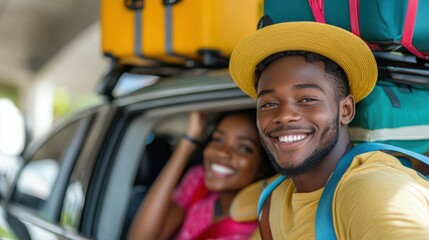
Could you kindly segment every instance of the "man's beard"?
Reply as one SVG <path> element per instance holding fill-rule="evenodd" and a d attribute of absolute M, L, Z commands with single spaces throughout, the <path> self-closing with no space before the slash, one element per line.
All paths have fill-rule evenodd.
<path fill-rule="evenodd" d="M 268 154 L 270 161 L 275 171 L 284 176 L 292 177 L 293 176 L 297 176 L 308 172 L 317 166 L 321 162 L 323 158 L 327 156 L 337 143 L 339 139 L 339 115 L 328 127 L 324 129 L 321 135 L 325 139 L 322 139 L 320 147 L 314 150 L 300 165 L 292 167 L 288 167 L 284 168 L 279 165 L 274 157 L 269 150 L 264 141 L 261 141 L 263 146 Z"/>

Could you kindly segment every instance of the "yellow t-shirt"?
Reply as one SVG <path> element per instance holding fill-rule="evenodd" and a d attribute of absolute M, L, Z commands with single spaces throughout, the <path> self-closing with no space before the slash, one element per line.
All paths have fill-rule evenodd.
<path fill-rule="evenodd" d="M 338 239 L 344 240 L 348 239 L 361 240 L 366 239 L 370 240 L 377 239 L 429 239 L 429 182 L 421 177 L 413 170 L 403 166 L 396 158 L 381 152 L 372 152 L 357 156 L 341 179 L 335 192 L 333 202 L 334 227 Z M 315 239 L 315 217 L 318 203 L 324 188 L 308 193 L 297 193 L 291 180 L 287 179 L 276 188 L 272 193 L 270 213 L 270 227 L 274 239 Z"/>

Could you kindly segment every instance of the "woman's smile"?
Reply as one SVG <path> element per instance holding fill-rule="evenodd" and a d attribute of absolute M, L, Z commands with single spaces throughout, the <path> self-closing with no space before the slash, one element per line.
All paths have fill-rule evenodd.
<path fill-rule="evenodd" d="M 219 164 L 215 163 L 213 163 L 210 165 L 210 169 L 213 175 L 217 177 L 226 177 L 232 175 L 236 172 L 235 170 L 224 165 Z"/>

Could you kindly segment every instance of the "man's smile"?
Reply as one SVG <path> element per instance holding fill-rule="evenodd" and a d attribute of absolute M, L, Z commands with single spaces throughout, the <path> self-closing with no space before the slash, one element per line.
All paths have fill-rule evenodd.
<path fill-rule="evenodd" d="M 305 134 L 299 134 L 297 135 L 290 135 L 280 136 L 278 137 L 278 141 L 284 143 L 289 143 L 299 141 L 307 137 L 307 135 Z"/>

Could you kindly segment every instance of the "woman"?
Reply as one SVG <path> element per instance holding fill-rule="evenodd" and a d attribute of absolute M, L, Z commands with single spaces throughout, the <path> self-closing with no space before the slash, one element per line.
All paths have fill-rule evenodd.
<path fill-rule="evenodd" d="M 229 209 L 234 196 L 243 188 L 253 182 L 272 173 L 270 165 L 265 162 L 267 158 L 260 142 L 255 122 L 255 110 L 246 110 L 226 113 L 220 117 L 213 133 L 203 151 L 203 165 L 197 165 L 188 171 L 178 186 L 177 185 L 187 164 L 189 159 L 203 136 L 206 125 L 205 116 L 200 112 L 191 112 L 187 132 L 182 139 L 168 162 L 151 188 L 134 221 L 129 234 L 129 239 L 189 239 L 208 238 L 246 239 L 257 229 L 257 222 L 235 223 L 229 216 Z M 216 236 L 211 235 L 214 232 Z"/>

